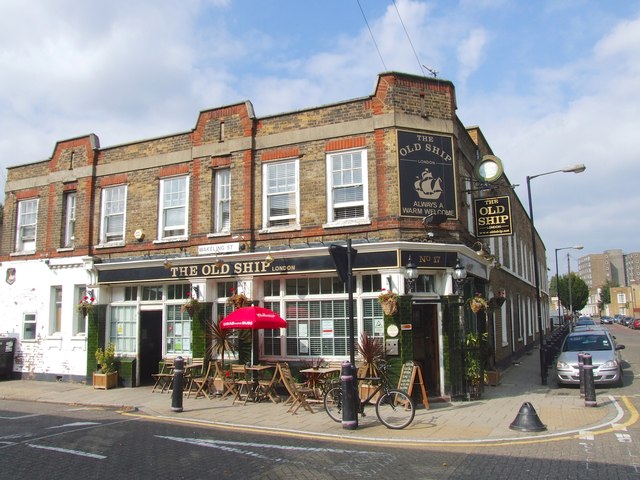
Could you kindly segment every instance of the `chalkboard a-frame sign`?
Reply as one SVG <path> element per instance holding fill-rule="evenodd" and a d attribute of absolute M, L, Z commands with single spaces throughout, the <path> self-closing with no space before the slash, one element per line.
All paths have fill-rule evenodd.
<path fill-rule="evenodd" d="M 430 409 L 429 404 L 422 374 L 419 366 L 413 361 L 409 361 L 403 364 L 398 385 L 398 389 L 406 392 L 411 398 L 414 385 L 417 383 L 420 385 L 423 402 L 425 409 Z"/>

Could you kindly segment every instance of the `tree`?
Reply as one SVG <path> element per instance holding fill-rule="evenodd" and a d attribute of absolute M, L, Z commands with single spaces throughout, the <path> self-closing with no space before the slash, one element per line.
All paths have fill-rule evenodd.
<path fill-rule="evenodd" d="M 598 307 L 599 311 L 604 310 L 605 305 L 611 304 L 610 288 L 616 286 L 609 280 L 600 288 L 600 298 L 598 303 Z"/>
<path fill-rule="evenodd" d="M 571 299 L 569 299 L 569 275 L 564 275 L 559 277 L 558 286 L 560 302 L 568 309 L 572 303 L 573 311 L 578 311 L 584 308 L 588 302 L 589 294 L 588 286 L 578 275 L 571 271 L 570 277 L 571 285 Z M 551 282 L 555 284 L 554 278 Z"/>

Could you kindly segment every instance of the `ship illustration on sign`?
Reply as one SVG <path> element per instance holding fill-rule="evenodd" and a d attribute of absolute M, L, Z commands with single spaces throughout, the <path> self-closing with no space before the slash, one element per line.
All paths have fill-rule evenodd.
<path fill-rule="evenodd" d="M 426 168 L 414 183 L 415 190 L 419 197 L 423 199 L 437 199 L 441 196 L 443 191 L 442 186 L 442 180 L 439 178 L 434 178 L 431 172 Z"/>

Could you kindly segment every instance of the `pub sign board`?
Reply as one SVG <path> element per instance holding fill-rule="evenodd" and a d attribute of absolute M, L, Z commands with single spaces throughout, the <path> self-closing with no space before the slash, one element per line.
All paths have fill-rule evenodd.
<path fill-rule="evenodd" d="M 457 218 L 455 180 L 453 158 L 453 137 L 422 132 L 418 133 L 398 130 L 398 154 L 400 193 L 400 216 L 417 217 L 423 218 L 432 215 L 443 215 L 449 218 Z"/>
<path fill-rule="evenodd" d="M 474 211 L 476 231 L 477 237 L 488 237 L 508 235 L 512 235 L 512 219 L 509 196 L 502 196 L 498 197 L 494 197 L 478 199 L 474 199 Z"/>

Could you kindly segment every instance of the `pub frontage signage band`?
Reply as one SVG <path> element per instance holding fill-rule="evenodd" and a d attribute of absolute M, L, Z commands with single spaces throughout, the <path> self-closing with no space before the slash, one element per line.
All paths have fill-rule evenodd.
<path fill-rule="evenodd" d="M 202 262 L 176 265 L 170 264 L 166 266 L 130 267 L 98 270 L 98 284 L 113 283 L 190 278 L 212 278 L 245 275 L 268 275 L 290 273 L 302 273 L 335 271 L 335 266 L 330 255 L 325 256 L 284 258 L 276 259 L 272 262 L 267 262 L 263 260 L 230 261 L 220 264 L 213 262 Z M 408 256 L 412 255 L 419 267 L 436 269 L 451 268 L 455 265 L 456 253 L 448 252 L 427 252 L 397 251 L 392 250 L 379 252 L 363 253 L 359 254 L 355 262 L 354 268 L 361 270 L 402 266 L 408 261 Z"/>

